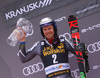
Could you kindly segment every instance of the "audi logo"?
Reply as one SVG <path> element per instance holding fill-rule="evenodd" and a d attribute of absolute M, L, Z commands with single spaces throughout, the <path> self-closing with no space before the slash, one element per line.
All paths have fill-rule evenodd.
<path fill-rule="evenodd" d="M 74 70 L 76 71 L 71 71 L 71 74 L 73 78 L 80 78 L 79 71 L 79 69 Z"/>
<path fill-rule="evenodd" d="M 98 42 L 96 42 L 92 44 L 89 44 L 87 48 L 88 52 L 93 53 L 100 50 L 100 41 Z"/>
<path fill-rule="evenodd" d="M 70 45 L 74 48 L 73 43 L 71 40 L 71 35 L 69 33 L 65 33 L 58 36 L 60 37 L 64 37 L 66 41 L 68 41 Z"/>
<path fill-rule="evenodd" d="M 27 67 L 24 67 L 23 69 L 23 73 L 25 76 L 29 76 L 30 75 L 38 72 L 43 70 L 44 68 L 44 67 L 43 63 L 39 62 L 39 63 L 31 65 Z"/>
<path fill-rule="evenodd" d="M 60 36 L 65 37 L 66 41 L 68 37 L 69 41 L 71 39 L 71 35 L 69 33 L 65 33 L 58 36 L 60 37 L 62 37 Z"/>

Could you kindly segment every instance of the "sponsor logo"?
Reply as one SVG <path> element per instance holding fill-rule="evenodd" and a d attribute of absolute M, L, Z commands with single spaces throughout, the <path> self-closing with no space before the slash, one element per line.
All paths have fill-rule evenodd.
<path fill-rule="evenodd" d="M 89 44 L 87 48 L 88 52 L 93 53 L 99 51 L 100 51 L 100 41 L 96 42 L 92 44 Z"/>
<path fill-rule="evenodd" d="M 63 70 L 71 68 L 70 67 L 68 63 L 59 63 L 61 64 L 57 64 L 49 66 L 45 68 L 46 75 L 50 74 L 51 73 L 52 73 Z"/>
<path fill-rule="evenodd" d="M 72 77 L 75 78 L 80 78 L 79 71 L 79 69 L 75 69 L 77 70 L 71 71 L 71 73 Z"/>
<path fill-rule="evenodd" d="M 26 76 L 29 76 L 30 75 L 38 72 L 43 70 L 44 68 L 44 67 L 43 63 L 39 62 L 39 63 L 31 65 L 27 67 L 24 67 L 22 72 L 24 72 L 22 73 Z"/>
<path fill-rule="evenodd" d="M 100 68 L 100 65 L 97 65 L 93 66 L 93 69 L 95 70 Z"/>
<path fill-rule="evenodd" d="M 23 13 L 27 13 L 34 10 L 39 8 L 42 7 L 42 8 L 51 4 L 52 2 L 52 0 L 47 0 L 41 1 L 41 0 L 38 2 L 31 3 L 20 8 L 15 10 L 14 12 L 13 10 L 7 13 L 5 13 L 6 20 L 16 17 L 19 15 L 22 15 Z"/>
<path fill-rule="evenodd" d="M 94 25 L 85 29 L 82 29 L 81 32 L 84 33 L 90 30 L 90 31 L 96 28 L 99 28 L 100 26 L 100 24 L 95 24 L 97 25 Z"/>
<path fill-rule="evenodd" d="M 78 31 L 78 29 L 74 29 L 73 31 L 72 29 L 72 33 L 77 33 Z"/>
<path fill-rule="evenodd" d="M 99 4 L 98 4 L 91 6 L 84 9 L 76 12 L 76 14 L 84 13 L 85 12 L 92 9 L 99 7 Z"/>
<path fill-rule="evenodd" d="M 49 78 L 53 77 L 54 78 L 53 76 L 61 75 L 67 73 L 69 73 L 69 69 L 65 70 L 59 71 L 58 72 L 50 73 L 48 76 L 47 74 L 48 78 Z M 58 78 L 58 77 L 57 76 L 57 78 Z"/>
<path fill-rule="evenodd" d="M 62 16 L 64 17 L 61 17 L 57 19 L 55 19 L 56 22 L 60 22 L 64 20 L 66 20 L 66 16 Z"/>
<path fill-rule="evenodd" d="M 54 49 L 54 48 L 50 46 L 48 47 L 44 47 L 44 49 L 42 51 L 43 55 L 46 56 L 53 54 L 60 53 L 65 53 L 64 44 L 65 43 L 60 43 L 59 46 L 58 45 L 56 49 Z"/>
<path fill-rule="evenodd" d="M 60 37 L 64 37 L 67 41 L 71 39 L 71 35 L 69 33 L 65 33 L 58 36 Z"/>
<path fill-rule="evenodd" d="M 69 33 L 65 33 L 58 36 L 60 37 L 64 37 L 66 41 L 68 41 L 70 45 L 74 48 L 73 43 L 71 40 L 71 35 Z"/>

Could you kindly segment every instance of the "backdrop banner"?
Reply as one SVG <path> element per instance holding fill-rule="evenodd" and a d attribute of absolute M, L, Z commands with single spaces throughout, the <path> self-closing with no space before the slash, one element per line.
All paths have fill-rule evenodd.
<path fill-rule="evenodd" d="M 33 18 L 33 17 L 38 16 L 45 13 L 50 11 L 61 7 L 69 4 L 75 1 L 79 1 L 77 0 L 22 0 L 20 1 L 18 0 L 14 2 L 2 7 L 3 9 L 2 8 L 2 13 L 4 20 L 6 28 L 7 27 L 15 24 L 18 19 L 18 18 L 23 17 L 28 19 Z"/>
<path fill-rule="evenodd" d="M 20 42 L 15 46 L 17 47 L 12 47 L 7 44 L 7 39 L 12 32 L 16 27 L 15 25 L 18 19 L 22 17 L 28 19 L 32 24 L 34 28 L 34 33 L 33 33 L 28 37 L 26 38 L 26 42 L 25 46 L 26 52 L 34 48 L 35 49 L 36 49 L 35 46 L 39 44 L 37 43 L 42 40 L 43 40 L 43 38 L 41 34 L 40 26 L 39 24 L 41 19 L 45 17 L 50 17 L 55 20 L 57 27 L 57 32 L 59 37 L 65 37 L 65 38 L 72 46 L 72 40 L 70 32 L 70 30 L 68 22 L 68 16 L 74 14 L 78 17 L 78 23 L 80 34 L 80 36 L 81 42 L 85 43 L 87 46 L 88 58 L 90 67 L 90 71 L 91 72 L 87 73 L 87 78 L 100 78 L 100 60 L 99 62 L 100 56 L 100 0 L 1 0 L 0 3 L 0 70 L 0 78 L 46 78 L 46 76 L 43 62 L 41 58 L 42 57 L 38 55 L 36 56 L 32 59 L 25 63 L 22 63 L 19 56 L 19 50 Z M 69 52 L 68 55 L 68 61 L 69 61 L 72 78 L 80 78 L 80 73 L 78 65 L 76 56 L 73 53 Z M 49 61 L 53 61 L 51 56 L 51 60 L 47 60 Z M 59 56 L 57 56 L 56 59 L 59 59 Z"/>

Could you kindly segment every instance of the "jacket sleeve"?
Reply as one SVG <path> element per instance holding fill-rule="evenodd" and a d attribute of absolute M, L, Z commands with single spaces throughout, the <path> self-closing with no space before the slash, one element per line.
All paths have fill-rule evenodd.
<path fill-rule="evenodd" d="M 76 54 L 75 49 L 74 48 L 72 42 L 68 41 L 70 40 L 65 39 L 65 43 L 67 50 L 74 54 L 75 56 Z"/>
<path fill-rule="evenodd" d="M 40 51 L 41 47 L 40 49 L 40 43 L 39 42 L 35 43 L 28 51 L 26 51 L 25 46 L 25 44 L 20 44 L 19 49 L 19 56 L 22 63 L 28 62 L 29 61 L 35 57 L 36 55 L 40 55 Z"/>

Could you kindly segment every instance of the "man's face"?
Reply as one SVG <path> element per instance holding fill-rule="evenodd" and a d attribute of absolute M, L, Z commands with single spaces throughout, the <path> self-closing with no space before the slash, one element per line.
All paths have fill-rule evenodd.
<path fill-rule="evenodd" d="M 53 39 L 54 37 L 54 30 L 53 25 L 49 25 L 42 28 L 44 34 L 47 39 Z"/>

